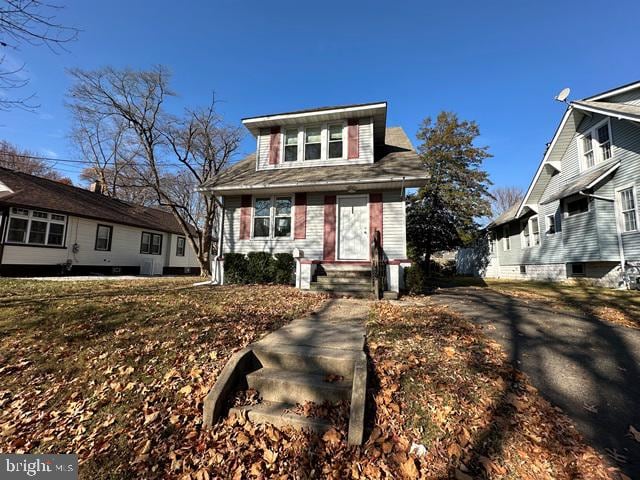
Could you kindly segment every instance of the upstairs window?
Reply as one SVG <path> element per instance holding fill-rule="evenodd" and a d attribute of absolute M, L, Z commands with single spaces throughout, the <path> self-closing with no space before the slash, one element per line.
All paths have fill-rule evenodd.
<path fill-rule="evenodd" d="M 328 146 L 328 156 L 330 159 L 343 157 L 343 125 L 341 124 L 329 125 Z"/>
<path fill-rule="evenodd" d="M 579 137 L 578 142 L 581 160 L 581 166 L 582 170 L 586 170 L 595 166 L 599 163 L 608 160 L 612 157 L 611 128 L 608 119 L 587 130 L 583 135 Z"/>
<path fill-rule="evenodd" d="M 186 238 L 184 237 L 177 237 L 176 248 L 176 256 L 185 256 L 185 252 Z"/>
<path fill-rule="evenodd" d="M 317 160 L 321 159 L 322 141 L 322 127 L 310 127 L 305 129 L 305 160 Z"/>
<path fill-rule="evenodd" d="M 39 246 L 63 246 L 66 223 L 66 216 L 57 214 L 52 214 L 45 212 L 13 207 L 10 212 L 8 229 L 6 241 L 10 243 L 23 244 L 27 244 Z"/>
<path fill-rule="evenodd" d="M 290 162 L 298 160 L 298 133 L 297 129 L 285 129 L 284 154 L 284 158 L 285 162 Z"/>
<path fill-rule="evenodd" d="M 566 208 L 567 214 L 570 217 L 581 213 L 585 213 L 589 211 L 589 201 L 587 197 L 583 197 L 576 200 L 571 201 L 567 202 Z"/>
<path fill-rule="evenodd" d="M 635 191 L 634 187 L 629 187 L 618 191 L 619 210 L 620 208 L 621 221 L 623 232 L 637 231 L 638 227 L 637 210 L 636 206 Z"/>

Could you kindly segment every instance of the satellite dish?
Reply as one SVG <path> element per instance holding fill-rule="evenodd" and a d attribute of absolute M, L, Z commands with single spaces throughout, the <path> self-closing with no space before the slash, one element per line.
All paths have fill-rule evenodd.
<path fill-rule="evenodd" d="M 570 93 L 570 88 L 564 88 L 555 98 L 555 100 L 562 102 L 565 102 L 568 97 Z"/>

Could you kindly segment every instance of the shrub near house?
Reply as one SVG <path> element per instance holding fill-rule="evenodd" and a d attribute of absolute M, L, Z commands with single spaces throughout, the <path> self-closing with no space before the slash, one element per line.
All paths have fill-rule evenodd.
<path fill-rule="evenodd" d="M 266 252 L 251 252 L 246 255 L 237 253 L 229 253 L 225 255 L 225 282 L 232 284 L 264 284 L 268 283 L 283 284 L 291 284 L 295 263 L 293 256 L 287 253 L 278 253 L 274 255 Z"/>

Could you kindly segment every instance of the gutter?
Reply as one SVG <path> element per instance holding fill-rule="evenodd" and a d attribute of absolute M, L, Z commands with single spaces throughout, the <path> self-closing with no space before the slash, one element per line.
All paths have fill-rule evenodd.
<path fill-rule="evenodd" d="M 4 251 L 4 243 L 6 226 L 8 225 L 9 209 L 10 208 L 6 207 L 0 212 L 0 265 L 2 265 L 2 259 Z"/>
<path fill-rule="evenodd" d="M 321 186 L 341 185 L 364 184 L 378 183 L 395 182 L 402 182 L 403 186 L 405 181 L 418 180 L 428 180 L 428 177 L 403 176 L 401 177 L 392 177 L 369 179 L 359 179 L 347 181 L 343 180 L 318 182 L 300 182 L 277 184 L 265 184 L 241 185 L 226 187 L 218 189 L 214 187 L 198 187 L 195 191 L 204 192 L 211 192 L 215 190 L 220 192 L 240 190 L 248 190 L 280 188 L 289 188 Z"/>

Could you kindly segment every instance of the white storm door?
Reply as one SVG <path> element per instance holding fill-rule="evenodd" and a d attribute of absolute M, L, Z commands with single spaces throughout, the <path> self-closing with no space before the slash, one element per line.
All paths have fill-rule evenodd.
<path fill-rule="evenodd" d="M 338 198 L 338 259 L 343 260 L 368 260 L 369 256 L 369 225 L 368 196 L 345 196 Z"/>

